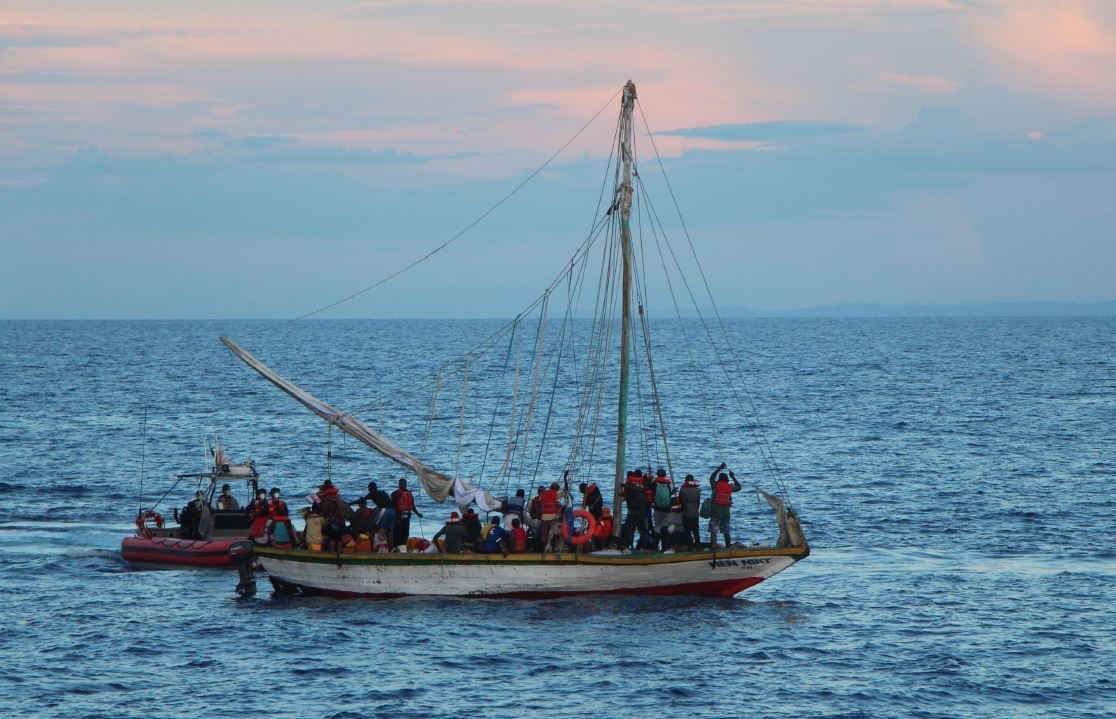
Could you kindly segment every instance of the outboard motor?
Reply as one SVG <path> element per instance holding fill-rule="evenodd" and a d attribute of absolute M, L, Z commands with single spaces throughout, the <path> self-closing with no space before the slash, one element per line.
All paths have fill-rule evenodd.
<path fill-rule="evenodd" d="M 237 568 L 239 576 L 239 581 L 235 590 L 240 596 L 255 596 L 257 589 L 252 568 L 254 555 L 252 541 L 245 540 L 232 543 L 229 548 L 230 558 Z"/>

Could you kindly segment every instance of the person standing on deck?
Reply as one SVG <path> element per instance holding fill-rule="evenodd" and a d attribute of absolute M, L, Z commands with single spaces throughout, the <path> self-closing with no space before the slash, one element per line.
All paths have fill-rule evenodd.
<path fill-rule="evenodd" d="M 604 504 L 603 496 L 599 489 L 595 483 L 580 483 L 579 489 L 583 495 L 582 509 L 589 511 L 593 516 L 595 520 L 600 521 Z"/>
<path fill-rule="evenodd" d="M 713 496 L 710 508 L 710 518 L 711 548 L 717 548 L 716 537 L 718 531 L 723 534 L 726 548 L 731 544 L 730 525 L 732 494 L 741 490 L 742 486 L 732 471 L 726 472 L 727 464 L 723 463 L 712 472 L 709 479 L 713 492 Z"/>
<path fill-rule="evenodd" d="M 683 534 L 683 541 L 695 549 L 700 545 L 700 536 L 699 517 L 701 501 L 701 488 L 692 474 L 687 474 L 677 497 L 682 506 Z"/>
<path fill-rule="evenodd" d="M 674 503 L 674 489 L 672 480 L 666 476 L 666 470 L 661 468 L 657 470 L 656 476 L 652 483 L 652 498 L 654 511 L 653 518 L 653 527 L 656 534 L 660 533 L 663 525 L 667 518 Z"/>
<path fill-rule="evenodd" d="M 407 489 L 407 480 L 401 478 L 398 485 L 398 489 L 392 492 L 391 497 L 392 505 L 395 511 L 395 524 L 393 534 L 393 547 L 405 545 L 410 535 L 410 522 L 412 512 L 421 519 L 423 515 L 417 508 L 413 493 Z"/>
<path fill-rule="evenodd" d="M 370 503 L 377 509 L 383 509 L 391 506 L 391 499 L 387 493 L 379 489 L 376 482 L 369 482 L 367 486 L 368 490 L 367 494 L 360 498 L 349 502 L 350 506 L 355 505 L 362 499 Z"/>
<path fill-rule="evenodd" d="M 190 539 L 202 539 L 206 538 L 210 517 L 209 508 L 204 498 L 204 493 L 200 490 L 195 493 L 195 498 L 187 506 L 188 511 L 183 513 L 187 518 L 182 532 Z"/>
<path fill-rule="evenodd" d="M 544 490 L 539 496 L 540 529 L 539 533 L 543 551 L 556 550 L 553 534 L 556 522 L 560 522 L 562 513 L 564 494 L 560 489 L 560 485 L 554 481 L 548 489 Z"/>
<path fill-rule="evenodd" d="M 637 469 L 629 475 L 629 479 L 624 488 L 624 492 L 627 509 L 627 515 L 624 519 L 624 527 L 623 534 L 625 543 L 629 549 L 639 549 L 652 546 L 653 542 L 649 531 L 647 514 L 649 505 L 641 471 Z M 635 543 L 635 532 L 638 528 L 640 535 L 639 544 Z"/>
<path fill-rule="evenodd" d="M 333 485 L 332 481 L 328 479 L 319 487 L 318 492 L 321 510 L 325 520 L 325 551 L 340 551 L 342 537 L 345 533 L 348 516 L 348 506 L 341 499 L 337 487 Z"/>

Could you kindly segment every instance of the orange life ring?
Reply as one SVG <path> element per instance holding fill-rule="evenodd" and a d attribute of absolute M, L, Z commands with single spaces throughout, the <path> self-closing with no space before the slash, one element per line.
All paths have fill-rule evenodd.
<path fill-rule="evenodd" d="M 137 514 L 136 523 L 137 528 L 143 536 L 150 537 L 151 535 L 150 527 L 148 525 L 148 520 L 153 520 L 154 526 L 160 529 L 164 527 L 164 519 L 160 514 L 152 510 L 144 511 Z"/>
<path fill-rule="evenodd" d="M 563 539 L 572 546 L 578 546 L 587 543 L 593 538 L 596 527 L 596 522 L 595 518 L 589 511 L 583 510 L 578 510 L 573 512 L 574 521 L 579 518 L 585 520 L 587 524 L 583 532 L 571 535 L 569 527 L 571 523 L 563 522 Z"/>

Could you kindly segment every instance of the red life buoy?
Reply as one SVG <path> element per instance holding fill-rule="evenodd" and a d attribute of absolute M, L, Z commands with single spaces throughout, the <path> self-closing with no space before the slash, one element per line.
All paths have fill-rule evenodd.
<path fill-rule="evenodd" d="M 153 536 L 148 525 L 148 520 L 152 520 L 155 527 L 161 529 L 164 525 L 163 517 L 158 513 L 152 510 L 138 513 L 136 520 L 136 526 L 142 536 L 148 537 Z"/>
<path fill-rule="evenodd" d="M 578 546 L 587 543 L 593 538 L 596 527 L 596 521 L 593 515 L 589 511 L 583 510 L 578 510 L 573 512 L 573 517 L 575 521 L 580 518 L 586 520 L 586 526 L 584 531 L 571 535 L 569 528 L 571 523 L 563 522 L 563 538 L 572 546 Z"/>

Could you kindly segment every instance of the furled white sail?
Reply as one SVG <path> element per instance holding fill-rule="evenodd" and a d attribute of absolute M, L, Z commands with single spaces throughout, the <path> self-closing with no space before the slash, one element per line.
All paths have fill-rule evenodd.
<path fill-rule="evenodd" d="M 318 416 L 389 459 L 414 472 L 420 480 L 426 493 L 436 502 L 443 503 L 451 494 L 461 507 L 474 502 L 483 511 L 499 510 L 500 502 L 487 492 L 473 487 L 461 479 L 453 479 L 429 467 L 418 458 L 404 450 L 351 415 L 338 410 L 317 398 L 280 376 L 243 348 L 227 337 L 220 337 L 221 341 L 239 358 L 265 378 Z"/>

